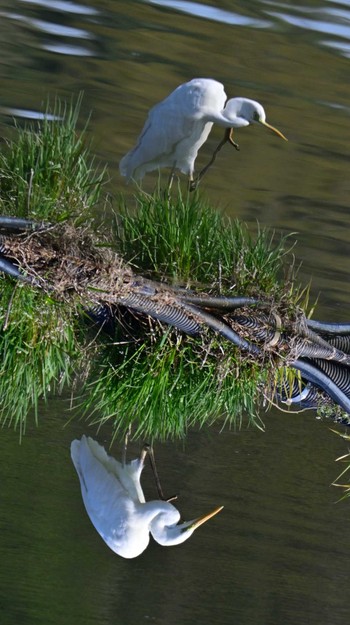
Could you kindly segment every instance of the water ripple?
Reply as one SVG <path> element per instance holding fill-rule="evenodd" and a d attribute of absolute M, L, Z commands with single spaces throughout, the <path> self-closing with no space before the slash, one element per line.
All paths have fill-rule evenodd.
<path fill-rule="evenodd" d="M 340 52 L 344 57 L 349 58 L 350 58 L 350 43 L 331 41 L 333 40 L 325 40 L 321 41 L 321 43 L 326 46 L 330 47 Z"/>
<path fill-rule="evenodd" d="M 58 121 L 62 119 L 62 117 L 51 114 L 33 110 L 8 107 L 0 106 L 0 114 L 8 116 L 15 118 L 20 118 L 34 120 L 39 120 Z"/>
<path fill-rule="evenodd" d="M 85 30 L 69 26 L 64 26 L 60 24 L 52 22 L 30 18 L 27 17 L 25 20 L 26 23 L 43 32 L 46 34 L 64 37 L 74 38 L 81 39 L 93 39 L 92 34 Z"/>
<path fill-rule="evenodd" d="M 78 15 L 96 15 L 100 12 L 94 8 L 81 5 L 71 1 L 65 0 L 17 0 L 23 4 L 27 4 L 40 6 L 52 10 L 60 11 L 66 13 L 72 13 Z"/>
<path fill-rule="evenodd" d="M 62 43 L 60 44 L 44 44 L 41 46 L 43 50 L 54 53 L 59 54 L 71 56 L 86 57 L 95 57 L 95 52 L 85 47 L 71 44 L 66 44 Z"/>
<path fill-rule="evenodd" d="M 57 14 L 49 14 L 52 19 L 39 19 L 30 15 L 11 12 L 0 12 L 0 17 L 16 22 L 24 26 L 33 36 L 33 45 L 47 51 L 58 54 L 84 57 L 95 56 L 95 52 L 94 48 L 97 42 L 96 35 L 91 31 L 87 29 L 73 25 L 69 25 L 63 24 L 58 21 Z M 18 0 L 24 4 L 31 4 L 43 6 L 48 6 L 52 9 L 54 4 L 59 11 L 66 11 L 68 9 L 70 14 L 76 13 L 81 14 L 83 7 L 72 2 L 60 1 L 50 2 L 43 0 Z M 89 9 L 85 14 L 90 15 L 98 13 Z M 82 41 L 90 43 L 85 45 Z"/>
<path fill-rule="evenodd" d="M 149 4 L 157 5 L 168 8 L 195 16 L 231 25 L 258 28 L 267 28 L 271 27 L 271 22 L 264 19 L 260 19 L 252 18 L 247 15 L 239 14 L 212 6 L 200 3 L 183 0 L 146 0 Z"/>
<path fill-rule="evenodd" d="M 333 48 L 341 53 L 346 57 L 350 57 L 350 12 L 349 8 L 350 4 L 350 0 L 344 0 L 342 3 L 337 0 L 328 0 L 328 4 L 333 6 L 296 6 L 281 2 L 276 2 L 273 0 L 262 0 L 262 4 L 274 10 L 265 9 L 266 14 L 292 27 L 311 32 L 321 33 L 330 36 L 330 39 L 320 39 L 319 44 Z"/>
<path fill-rule="evenodd" d="M 298 28 L 324 33 L 330 34 L 348 39 L 350 39 L 350 20 L 348 20 L 349 23 L 345 24 L 323 20 L 308 19 L 308 18 L 291 15 L 286 13 L 274 12 L 269 12 L 270 15 Z"/>

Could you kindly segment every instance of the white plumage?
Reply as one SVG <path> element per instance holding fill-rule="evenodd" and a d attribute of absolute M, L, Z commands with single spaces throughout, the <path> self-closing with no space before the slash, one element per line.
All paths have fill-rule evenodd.
<path fill-rule="evenodd" d="M 79 477 L 84 505 L 92 523 L 107 545 L 116 553 L 125 558 L 133 558 L 141 554 L 147 547 L 150 533 L 157 542 L 164 546 L 180 544 L 189 538 L 195 529 L 222 509 L 217 508 L 209 514 L 189 522 L 178 524 L 180 517 L 178 510 L 169 502 L 158 500 L 146 502 L 140 482 L 141 473 L 144 465 L 145 451 L 139 458 L 123 465 L 107 454 L 103 447 L 91 438 L 83 436 L 80 440 L 74 440 L 71 445 L 71 456 Z"/>
<path fill-rule="evenodd" d="M 176 168 L 188 176 L 190 181 L 193 181 L 194 165 L 199 149 L 207 139 L 214 122 L 226 128 L 243 127 L 255 122 L 263 124 L 285 139 L 278 130 L 266 123 L 265 111 L 259 103 L 245 98 L 232 98 L 225 104 L 227 98 L 223 85 L 218 81 L 207 78 L 197 78 L 179 86 L 166 98 L 151 109 L 146 122 L 136 144 L 120 161 L 120 173 L 128 179 L 141 180 L 146 173 L 164 167 L 170 167 L 173 172 Z"/>

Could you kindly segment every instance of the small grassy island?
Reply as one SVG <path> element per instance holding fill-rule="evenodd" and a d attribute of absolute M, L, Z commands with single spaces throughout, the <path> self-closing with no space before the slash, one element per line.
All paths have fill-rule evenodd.
<path fill-rule="evenodd" d="M 74 107 L 57 104 L 51 117 L 36 125 L 15 128 L 0 153 L 0 215 L 29 220 L 27 230 L 0 222 L 0 252 L 5 264 L 9 261 L 22 275 L 21 280 L 1 272 L 0 327 L 1 372 L 0 377 L 0 421 L 24 431 L 28 412 L 33 408 L 38 416 L 38 402 L 57 392 L 70 391 L 80 411 L 97 424 L 110 420 L 116 436 L 123 436 L 131 425 L 134 436 L 158 439 L 184 436 L 189 427 L 219 420 L 239 425 L 244 416 L 260 428 L 259 408 L 299 394 L 309 381 L 319 410 L 325 415 L 348 422 L 346 391 L 325 393 L 325 386 L 316 386 L 308 368 L 319 368 L 323 376 L 333 377 L 322 363 L 334 360 L 346 369 L 350 361 L 344 340 L 340 343 L 308 326 L 308 290 L 296 284 L 289 238 L 278 238 L 260 228 L 253 237 L 244 224 L 227 218 L 208 205 L 197 191 L 194 195 L 174 188 L 170 197 L 159 189 L 153 196 L 139 191 L 129 203 L 122 196 L 112 201 L 104 191 L 108 173 L 95 162 L 86 144 L 84 131 L 77 132 L 79 105 Z"/>

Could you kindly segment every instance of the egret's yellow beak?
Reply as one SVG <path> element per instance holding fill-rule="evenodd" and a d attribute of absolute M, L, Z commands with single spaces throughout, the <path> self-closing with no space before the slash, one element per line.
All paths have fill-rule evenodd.
<path fill-rule="evenodd" d="M 219 506 L 211 512 L 198 518 L 191 522 L 191 525 L 186 529 L 190 529 L 192 530 L 196 529 L 218 513 L 222 510 L 224 506 Z"/>
<path fill-rule="evenodd" d="M 263 121 L 259 120 L 259 124 L 260 123 L 272 131 L 280 137 L 286 141 L 288 141 L 288 139 L 277 129 L 265 121 Z"/>

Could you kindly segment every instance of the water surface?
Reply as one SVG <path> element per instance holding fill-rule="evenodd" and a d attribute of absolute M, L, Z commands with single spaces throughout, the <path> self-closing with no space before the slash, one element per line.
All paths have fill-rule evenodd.
<path fill-rule="evenodd" d="M 340 439 L 309 413 L 293 416 L 272 412 L 263 415 L 267 430 L 191 432 L 186 443 L 157 445 L 159 469 L 168 493 L 179 492 L 178 507 L 187 519 L 223 503 L 225 510 L 195 534 L 185 545 L 166 549 L 153 543 L 140 558 L 127 562 L 108 550 L 89 522 L 80 499 L 78 482 L 69 458 L 69 441 L 87 431 L 83 421 L 63 427 L 67 403 L 61 398 L 40 409 L 40 428 L 31 427 L 21 446 L 12 430 L 1 431 L 0 562 L 0 617 L 2 625 L 42 623 L 56 625 L 92 623 L 126 625 L 140 623 L 275 625 L 346 625 L 350 621 L 346 590 L 350 573 L 350 543 L 346 529 L 350 511 L 348 502 L 335 503 L 339 494 L 330 484 L 340 470 L 333 460 L 347 451 Z M 0 6 L 1 85 L 0 114 L 5 136 L 13 119 L 41 119 L 48 97 L 60 96 L 69 100 L 84 90 L 82 124 L 92 110 L 90 132 L 97 155 L 111 170 L 110 191 L 132 193 L 118 173 L 118 160 L 135 142 L 149 108 L 181 83 L 197 76 L 213 77 L 223 82 L 229 97 L 241 95 L 259 100 L 265 107 L 268 120 L 289 136 L 288 144 L 257 127 L 237 131 L 241 152 L 225 147 L 204 182 L 201 193 L 223 212 L 244 219 L 254 231 L 256 220 L 282 234 L 294 233 L 296 264 L 303 262 L 298 276 L 304 285 L 312 279 L 311 297 L 319 295 L 318 318 L 343 321 L 350 319 L 349 256 L 349 104 L 350 2 L 319 1 L 299 2 L 250 1 L 190 2 L 173 0 L 76 2 L 63 0 L 4 0 Z M 197 163 L 203 165 L 222 133 L 215 128 Z M 157 177 L 150 175 L 144 181 L 145 190 L 152 191 Z M 149 476 L 145 475 L 148 495 L 154 496 Z M 99 441 L 108 443 L 109 431 L 99 433 Z"/>

